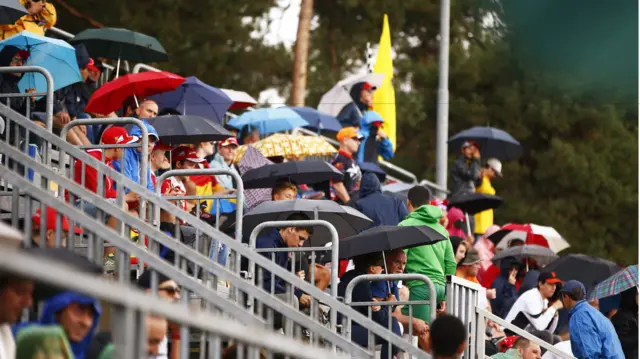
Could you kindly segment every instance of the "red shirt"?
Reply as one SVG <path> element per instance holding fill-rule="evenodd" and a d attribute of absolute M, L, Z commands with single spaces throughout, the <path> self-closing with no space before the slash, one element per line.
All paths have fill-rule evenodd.
<path fill-rule="evenodd" d="M 96 169 L 88 165 L 85 166 L 85 187 L 95 193 L 97 193 L 98 177 Z M 104 196 L 106 198 L 116 198 L 117 194 L 114 181 L 110 177 L 106 176 L 103 186 L 105 191 Z M 74 166 L 74 178 L 77 183 L 82 184 L 82 174 L 83 162 L 76 160 Z M 103 161 L 102 156 L 102 149 L 90 149 L 85 152 L 99 161 Z M 105 158 L 104 163 L 112 168 L 111 160 Z"/>

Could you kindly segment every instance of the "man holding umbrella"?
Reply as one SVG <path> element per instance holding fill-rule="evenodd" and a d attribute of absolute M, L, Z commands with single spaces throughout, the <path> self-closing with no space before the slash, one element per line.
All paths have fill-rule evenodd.
<path fill-rule="evenodd" d="M 473 141 L 465 141 L 462 146 L 461 150 L 462 154 L 458 156 L 450 170 L 451 198 L 461 194 L 474 193 L 477 186 L 481 185 L 482 178 L 481 173 L 480 151 L 477 143 Z"/>

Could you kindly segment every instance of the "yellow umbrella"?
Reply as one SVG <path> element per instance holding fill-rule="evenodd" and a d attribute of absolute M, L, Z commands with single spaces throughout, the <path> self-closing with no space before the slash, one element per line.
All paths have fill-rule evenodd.
<path fill-rule="evenodd" d="M 323 156 L 335 154 L 337 151 L 332 145 L 320 137 L 314 136 L 279 134 L 274 134 L 264 139 L 252 144 L 258 151 L 266 157 L 283 157 L 289 159 L 307 156 Z M 236 164 L 242 159 L 247 147 L 243 145 L 236 150 L 235 159 Z"/>

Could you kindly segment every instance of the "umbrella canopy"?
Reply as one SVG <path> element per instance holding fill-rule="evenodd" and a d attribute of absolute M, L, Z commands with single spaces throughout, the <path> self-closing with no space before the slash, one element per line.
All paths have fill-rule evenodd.
<path fill-rule="evenodd" d="M 361 82 L 367 82 L 376 87 L 381 87 L 384 80 L 384 74 L 375 74 L 370 74 L 353 76 L 337 83 L 333 88 L 323 95 L 318 106 L 319 111 L 336 117 L 344 107 L 344 106 L 353 102 L 349 92 L 354 85 Z"/>
<path fill-rule="evenodd" d="M 448 208 L 455 207 L 470 215 L 473 215 L 482 211 L 499 207 L 503 202 L 502 198 L 498 196 L 478 193 L 471 193 L 467 194 L 463 194 L 453 197 L 448 200 Z"/>
<path fill-rule="evenodd" d="M 550 248 L 553 252 L 557 253 L 569 247 L 569 243 L 552 227 L 536 225 L 537 224 L 522 224 L 510 223 L 505 225 L 499 230 L 488 237 L 486 237 L 496 243 L 498 248 L 506 249 L 510 241 L 515 240 L 520 240 L 525 242 L 525 244 L 535 244 Z"/>
<path fill-rule="evenodd" d="M 274 134 L 251 145 L 266 157 L 283 157 L 289 159 L 296 159 L 306 156 L 324 156 L 336 154 L 338 152 L 332 145 L 322 138 L 317 136 L 291 135 L 287 134 Z M 247 145 L 242 145 L 236 151 L 234 162 L 238 162 L 242 159 L 247 148 Z"/>
<path fill-rule="evenodd" d="M 291 107 L 291 109 L 301 116 L 305 120 L 310 124 L 305 127 L 318 131 L 324 130 L 328 131 L 337 132 L 343 127 L 335 117 L 321 112 L 317 110 L 310 107 Z"/>
<path fill-rule="evenodd" d="M 285 221 L 291 214 L 298 213 L 305 213 L 309 218 L 314 219 L 314 214 L 317 210 L 318 219 L 327 221 L 333 225 L 341 238 L 357 234 L 363 229 L 371 225 L 372 221 L 368 217 L 356 210 L 350 207 L 340 205 L 333 201 L 325 200 L 289 200 L 285 201 L 274 201 L 264 202 L 260 204 L 243 217 L 243 232 L 247 237 L 258 224 L 268 221 Z M 316 227 L 311 240 L 307 241 L 307 244 L 313 246 L 322 246 L 331 240 L 328 229 Z"/>
<path fill-rule="evenodd" d="M 163 71 L 158 72 L 153 71 L 131 74 L 120 77 L 103 85 L 94 92 L 84 110 L 91 113 L 108 114 L 121 108 L 124 100 L 132 96 L 142 99 L 160 93 L 174 90 L 187 80 L 179 75 Z"/>
<path fill-rule="evenodd" d="M 219 141 L 233 136 L 233 134 L 223 127 L 215 122 L 202 117 L 189 115 L 185 116 L 175 115 L 166 115 L 147 120 L 157 131 L 160 139 L 163 143 L 171 145 L 188 144 L 195 144 L 200 142 L 215 141 Z"/>
<path fill-rule="evenodd" d="M 490 127 L 481 127 L 477 126 L 460 132 L 448 139 L 450 153 L 459 153 L 462 145 L 466 141 L 474 141 L 479 145 L 481 154 L 483 158 L 489 158 L 494 157 L 503 160 L 510 160 L 519 158 L 522 152 L 522 148 L 519 142 L 506 132 L 502 130 Z"/>
<path fill-rule="evenodd" d="M 0 42 L 0 50 L 6 46 L 14 46 L 20 49 L 29 51 L 30 54 L 24 66 L 40 66 L 48 70 L 54 79 L 54 91 L 75 83 L 83 81 L 79 70 L 75 53 L 75 49 L 65 41 L 42 36 L 26 31 L 24 31 Z M 24 74 L 18 85 L 21 91 L 25 92 L 26 89 L 33 88 L 37 92 L 42 93 L 46 92 L 47 88 L 45 77 L 38 73 L 30 72 Z"/>
<path fill-rule="evenodd" d="M 345 259 L 370 253 L 386 251 L 397 249 L 402 249 L 425 245 L 430 245 L 446 239 L 446 237 L 428 226 L 408 226 L 404 227 L 392 226 L 378 226 L 365 231 L 353 236 L 345 238 L 340 241 L 339 252 L 340 259 Z"/>
<path fill-rule="evenodd" d="M 20 18 L 25 15 L 29 14 L 26 10 L 24 6 L 17 0 L 0 0 L 0 25 L 9 25 L 13 24 Z"/>
<path fill-rule="evenodd" d="M 128 61 L 148 63 L 168 61 L 168 56 L 164 48 L 156 38 L 127 29 L 117 28 L 95 28 L 87 29 L 77 34 L 70 42 L 75 44 L 82 43 L 86 46 L 89 53 L 95 57 L 101 57 L 109 59 L 119 59 Z"/>
<path fill-rule="evenodd" d="M 582 254 L 570 254 L 560 257 L 549 264 L 543 269 L 546 271 L 552 271 L 556 273 L 557 277 L 564 281 L 573 280 L 577 280 L 583 283 L 589 294 L 597 284 L 602 281 L 611 276 L 620 270 L 619 266 L 613 262 L 601 258 L 589 256 Z"/>
<path fill-rule="evenodd" d="M 221 90 L 212 86 L 206 84 L 195 77 L 188 77 L 185 82 L 172 91 L 152 96 L 151 99 L 158 103 L 159 108 L 168 108 L 173 109 L 185 115 L 194 115 L 204 117 L 208 119 L 215 120 L 218 124 L 223 124 L 225 114 L 233 102 L 231 98 Z"/>
<path fill-rule="evenodd" d="M 546 247 L 541 246 L 537 245 L 525 245 L 509 248 L 504 250 L 495 255 L 491 260 L 495 262 L 507 257 L 515 257 L 517 258 L 522 257 L 531 258 L 535 259 L 537 263 L 541 265 L 545 265 L 549 263 L 558 257 L 552 250 Z"/>
<path fill-rule="evenodd" d="M 381 183 L 384 183 L 387 175 L 386 172 L 375 163 L 369 162 L 359 162 L 358 165 L 363 173 L 363 174 L 368 172 L 373 173 L 377 176 Z"/>
<path fill-rule="evenodd" d="M 265 135 L 277 132 L 288 131 L 298 127 L 304 127 L 310 125 L 301 116 L 289 108 L 282 107 L 280 108 L 265 108 L 246 112 L 228 122 L 227 125 L 240 130 L 246 126 L 250 126 L 250 128 L 257 128 L 261 135 Z"/>
<path fill-rule="evenodd" d="M 608 278 L 598 284 L 591 293 L 589 298 L 590 300 L 608 297 L 621 293 L 633 287 L 638 287 L 638 265 L 632 265 L 620 271 Z"/>
<path fill-rule="evenodd" d="M 228 89 L 221 89 L 233 102 L 229 109 L 230 110 L 235 110 L 244 109 L 252 106 L 256 106 L 257 102 L 252 96 L 245 92 Z"/>
<path fill-rule="evenodd" d="M 337 181 L 342 181 L 344 175 L 333 166 L 323 161 L 314 160 L 316 161 L 298 161 L 275 164 L 264 166 L 250 170 L 242 175 L 243 184 L 245 189 L 258 188 L 272 188 L 279 180 L 288 180 L 298 184 L 313 184 L 330 180 Z"/>

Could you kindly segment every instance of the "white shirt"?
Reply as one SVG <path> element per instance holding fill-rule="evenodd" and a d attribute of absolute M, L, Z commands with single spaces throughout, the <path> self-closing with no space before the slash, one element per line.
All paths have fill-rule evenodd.
<path fill-rule="evenodd" d="M 158 355 L 154 357 L 156 358 L 154 359 L 168 359 L 168 338 L 169 337 L 165 336 L 162 341 L 163 342 L 160 342 L 158 350 Z"/>
<path fill-rule="evenodd" d="M 548 305 L 548 300 L 544 299 L 537 288 L 533 288 L 522 294 L 516 301 L 507 315 L 504 321 L 520 326 L 523 317 L 518 315 L 522 313 L 529 323 L 522 328 L 526 330 L 531 329 L 544 330 L 552 332 L 556 329 L 558 321 L 558 316 L 556 316 L 556 309 L 552 307 L 547 309 Z M 515 319 L 517 323 L 512 323 Z"/>
<path fill-rule="evenodd" d="M 568 339 L 567 341 L 560 342 L 554 345 L 554 349 L 555 348 L 563 352 L 573 356 L 573 354 L 571 348 L 571 343 Z M 542 359 L 565 359 L 549 351 L 547 351 L 542 357 Z"/>

